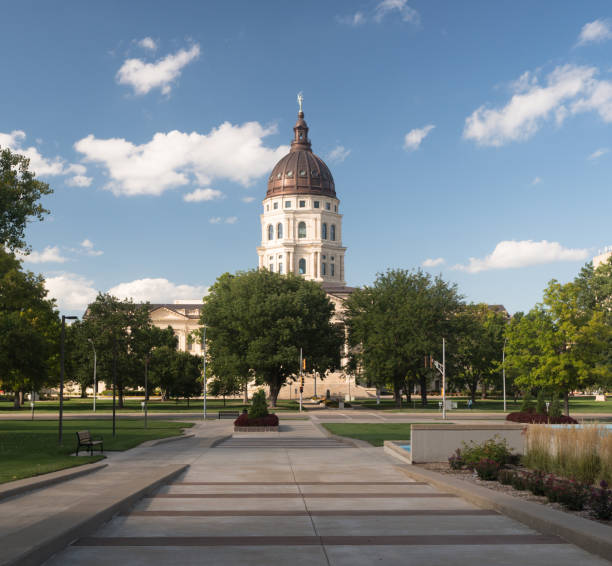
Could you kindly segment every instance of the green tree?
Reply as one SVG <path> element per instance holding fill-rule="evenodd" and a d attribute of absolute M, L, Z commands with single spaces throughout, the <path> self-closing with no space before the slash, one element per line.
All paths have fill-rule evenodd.
<path fill-rule="evenodd" d="M 38 202 L 42 197 L 53 192 L 47 184 L 35 179 L 35 173 L 29 170 L 29 159 L 21 155 L 12 152 L 8 149 L 2 149 L 0 153 L 0 243 L 10 250 L 23 249 L 28 250 L 24 239 L 25 227 L 31 218 L 43 219 L 45 214 L 50 213 Z"/>
<path fill-rule="evenodd" d="M 423 405 L 427 405 L 427 387 L 432 371 L 424 368 L 424 357 L 431 354 L 441 357 L 441 342 L 443 337 L 447 338 L 449 345 L 453 345 L 458 313 L 462 305 L 461 298 L 455 285 L 447 283 L 439 277 L 434 278 L 420 270 L 412 272 L 404 270 L 389 270 L 383 274 L 379 274 L 374 284 L 355 291 L 345 303 L 345 317 L 354 366 L 362 368 L 365 378 L 378 386 L 388 385 L 393 388 L 397 405 L 401 403 L 400 390 L 413 380 L 420 381 Z"/>
<path fill-rule="evenodd" d="M 309 371 L 317 371 L 322 374 L 339 368 L 343 334 L 342 329 L 332 323 L 334 307 L 318 284 L 293 275 L 282 275 L 264 270 L 252 270 L 234 275 L 227 273 L 219 277 L 204 300 L 200 322 L 207 327 L 207 349 L 212 372 L 223 377 L 254 375 L 257 383 L 269 385 L 271 402 L 275 406 L 280 389 L 288 379 L 295 378 L 299 371 L 299 355 L 301 347 L 307 362 Z"/>
<path fill-rule="evenodd" d="M 231 397 L 240 394 L 243 390 L 243 383 L 241 379 L 235 376 L 230 375 L 223 377 L 216 375 L 214 375 L 208 382 L 207 390 L 210 395 L 223 398 L 223 405 L 226 406 L 226 397 Z"/>
<path fill-rule="evenodd" d="M 52 383 L 58 376 L 59 332 L 59 318 L 53 300 L 48 299 L 42 276 L 22 270 L 20 261 L 11 253 L 0 248 L 0 384 L 2 388 L 15 392 L 15 405 L 18 409 L 24 391 L 38 391 L 43 385 Z"/>

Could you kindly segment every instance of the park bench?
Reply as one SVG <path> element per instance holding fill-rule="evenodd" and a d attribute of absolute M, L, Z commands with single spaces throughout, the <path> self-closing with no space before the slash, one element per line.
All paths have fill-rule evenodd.
<path fill-rule="evenodd" d="M 86 430 L 76 432 L 78 443 L 76 453 L 77 457 L 81 446 L 89 448 L 91 456 L 93 454 L 93 450 L 94 446 L 100 446 L 101 453 L 103 453 L 103 441 L 102 436 L 94 439 L 91 435 L 90 431 Z"/>
<path fill-rule="evenodd" d="M 237 411 L 218 411 L 218 419 L 222 419 L 229 418 L 235 419 L 239 417 L 240 415 L 241 414 Z"/>

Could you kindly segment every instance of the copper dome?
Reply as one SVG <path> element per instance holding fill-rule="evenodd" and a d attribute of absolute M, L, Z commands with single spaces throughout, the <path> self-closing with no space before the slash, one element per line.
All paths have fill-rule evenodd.
<path fill-rule="evenodd" d="M 324 161 L 313 153 L 308 135 L 308 127 L 304 119 L 304 114 L 300 111 L 298 115 L 298 120 L 294 128 L 294 138 L 291 144 L 290 152 L 279 161 L 273 169 L 268 181 L 267 197 L 295 194 L 309 194 L 335 197 L 335 184 L 331 173 Z"/>

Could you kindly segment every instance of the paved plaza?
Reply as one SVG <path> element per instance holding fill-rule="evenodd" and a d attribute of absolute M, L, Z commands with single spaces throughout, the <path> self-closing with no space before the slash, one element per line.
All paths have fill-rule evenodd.
<path fill-rule="evenodd" d="M 88 565 L 195 564 L 226 565 L 368 565 L 375 564 L 456 565 L 472 562 L 514 566 L 518 563 L 568 565 L 603 565 L 609 563 L 557 538 L 536 532 L 493 511 L 480 509 L 455 496 L 441 492 L 424 483 L 412 481 L 402 472 L 402 466 L 378 448 L 366 448 L 328 437 L 312 422 L 304 420 L 284 424 L 281 434 L 232 436 L 210 448 L 210 437 L 230 434 L 231 423 L 201 423 L 195 427 L 193 438 L 133 450 L 111 456 L 108 470 L 3 503 L 8 512 L 27 511 L 28 506 L 68 493 L 78 497 L 86 484 L 99 483 L 98 497 L 111 488 L 112 478 L 119 482 L 153 467 L 173 463 L 189 463 L 188 471 L 89 535 L 78 539 L 45 563 L 54 566 Z M 9 521 L 3 519 L 2 525 L 5 530 Z"/>

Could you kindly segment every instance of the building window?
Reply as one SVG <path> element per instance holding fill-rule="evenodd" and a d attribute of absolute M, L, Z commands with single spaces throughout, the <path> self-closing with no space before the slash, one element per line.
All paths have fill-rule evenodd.
<path fill-rule="evenodd" d="M 274 209 L 278 209 L 278 202 L 274 202 L 273 205 L 273 207 Z"/>
<path fill-rule="evenodd" d="M 315 200 L 313 204 L 315 209 L 316 209 L 320 208 L 320 202 Z"/>
<path fill-rule="evenodd" d="M 298 225 L 298 238 L 306 238 L 306 226 L 305 222 L 300 222 Z"/>
<path fill-rule="evenodd" d="M 269 265 L 269 270 L 272 272 L 274 272 L 274 265 L 275 264 L 271 263 Z"/>
<path fill-rule="evenodd" d="M 335 276 L 335 265 L 334 263 L 330 263 L 330 276 L 333 277 Z"/>
<path fill-rule="evenodd" d="M 278 223 L 277 226 L 277 237 L 278 239 L 282 239 L 283 237 L 283 227 L 282 223 Z"/>
<path fill-rule="evenodd" d="M 329 202 L 326 202 L 325 204 L 326 210 L 330 210 L 331 208 L 331 206 Z"/>
<path fill-rule="evenodd" d="M 274 236 L 274 229 L 272 225 L 268 225 L 268 240 L 273 240 Z"/>
<path fill-rule="evenodd" d="M 300 200 L 299 203 L 299 207 L 301 208 L 305 208 L 306 204 L 306 201 L 302 200 Z"/>
<path fill-rule="evenodd" d="M 266 205 L 266 211 L 269 211 L 269 205 L 270 204 Z"/>
<path fill-rule="evenodd" d="M 193 349 L 193 337 L 190 335 L 192 334 L 188 334 L 186 338 L 186 341 L 187 351 L 192 351 Z"/>
<path fill-rule="evenodd" d="M 278 267 L 278 272 L 279 274 L 283 274 L 283 263 L 281 262 L 279 262 Z"/>
<path fill-rule="evenodd" d="M 337 205 L 334 205 L 334 212 L 337 212 Z"/>
<path fill-rule="evenodd" d="M 321 265 L 321 274 L 322 276 L 326 276 L 326 267 L 327 265 L 324 261 Z"/>
<path fill-rule="evenodd" d="M 291 201 L 285 201 L 285 208 L 290 208 L 291 206 Z"/>
<path fill-rule="evenodd" d="M 299 274 L 303 275 L 306 274 L 306 261 L 303 257 L 299 260 L 298 269 Z"/>
<path fill-rule="evenodd" d="M 326 223 L 323 223 L 322 226 L 321 235 L 322 239 L 327 239 L 328 235 L 328 228 Z"/>
<path fill-rule="evenodd" d="M 333 241 L 337 240 L 336 239 L 336 229 L 335 225 L 332 224 L 330 227 L 330 239 Z"/>

